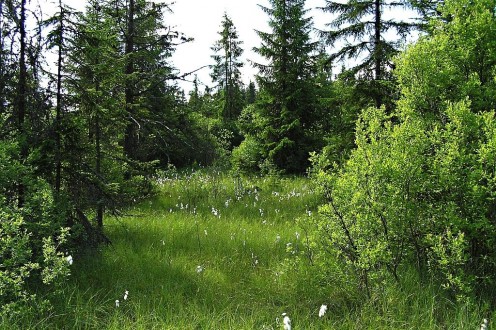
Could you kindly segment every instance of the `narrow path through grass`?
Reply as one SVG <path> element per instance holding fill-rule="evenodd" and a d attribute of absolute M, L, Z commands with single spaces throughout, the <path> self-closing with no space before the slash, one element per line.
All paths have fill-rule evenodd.
<path fill-rule="evenodd" d="M 294 319 L 316 317 L 320 306 L 317 297 L 295 295 L 287 280 L 291 275 L 286 274 L 285 259 L 304 249 L 304 235 L 296 224 L 296 218 L 308 216 L 315 209 L 318 200 L 305 178 L 286 178 L 244 179 L 202 172 L 193 172 L 187 175 L 162 180 L 160 194 L 151 200 L 140 203 L 127 211 L 128 217 L 110 220 L 106 227 L 113 244 L 96 256 L 92 255 L 76 260 L 73 274 L 77 287 L 69 302 L 76 308 L 74 326 L 80 328 L 121 328 L 234 329 L 278 329 L 281 323 L 279 319 L 284 311 Z M 130 292 L 124 301 L 125 291 Z M 119 299 L 119 308 L 114 304 Z"/>
<path fill-rule="evenodd" d="M 140 202 L 127 210 L 125 217 L 108 219 L 105 227 L 113 245 L 75 257 L 70 284 L 51 317 L 31 327 L 50 329 L 282 329 L 282 313 L 288 313 L 295 329 L 472 329 L 483 317 L 477 306 L 458 304 L 446 299 L 438 287 L 419 282 L 415 277 L 405 277 L 401 286 L 387 282 L 371 299 L 358 290 L 354 280 L 346 270 L 330 257 L 325 266 L 311 263 L 306 234 L 320 201 L 307 178 L 237 178 L 219 173 L 197 171 L 180 175 L 173 173 L 161 180 L 159 192 L 153 199 Z M 321 319 L 318 315 L 321 304 L 328 304 L 328 313 Z"/>

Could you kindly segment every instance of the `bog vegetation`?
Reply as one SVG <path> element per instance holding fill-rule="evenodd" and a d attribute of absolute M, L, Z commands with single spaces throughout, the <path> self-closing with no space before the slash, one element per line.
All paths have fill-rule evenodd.
<path fill-rule="evenodd" d="M 59 1 L 56 15 L 44 19 L 23 0 L 0 0 L 0 319 L 0 328 L 168 328 L 355 329 L 359 328 L 464 329 L 487 328 L 493 320 L 496 266 L 496 123 L 495 118 L 496 74 L 496 3 L 492 0 L 335 2 L 322 0 L 322 10 L 329 14 L 329 31 L 315 31 L 304 0 L 271 0 L 259 9 L 268 16 L 269 31 L 258 31 L 261 45 L 254 50 L 267 60 L 264 64 L 252 63 L 260 73 L 245 87 L 240 73 L 243 42 L 232 19 L 225 12 L 212 51 L 211 77 L 215 85 L 201 90 L 202 83 L 191 74 L 178 72 L 169 58 L 176 48 L 193 39 L 168 27 L 167 18 L 173 14 L 173 5 L 142 0 L 116 1 L 87 1 L 85 12 L 77 12 Z M 392 7 L 407 8 L 418 16 L 409 22 L 385 18 Z M 178 81 L 191 79 L 194 87 L 187 97 L 178 85 Z M 57 58 L 56 68 L 45 65 L 48 51 Z M 419 38 L 407 46 L 405 39 L 412 32 Z"/>

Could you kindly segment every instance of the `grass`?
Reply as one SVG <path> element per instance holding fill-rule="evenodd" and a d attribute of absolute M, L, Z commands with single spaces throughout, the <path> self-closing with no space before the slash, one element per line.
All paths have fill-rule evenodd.
<path fill-rule="evenodd" d="M 75 257 L 70 282 L 50 315 L 24 324 L 19 328 L 62 329 L 282 329 L 282 312 L 289 313 L 294 329 L 477 329 L 484 314 L 478 306 L 453 303 L 445 298 L 441 290 L 433 285 L 420 285 L 414 275 L 405 277 L 403 285 L 387 284 L 369 298 L 357 289 L 354 280 L 331 258 L 328 269 L 322 269 L 323 263 L 311 265 L 306 235 L 309 216 L 315 213 L 320 200 L 306 178 L 234 178 L 226 174 L 201 171 L 180 174 L 174 174 L 161 181 L 159 194 L 153 199 L 138 203 L 129 209 L 125 217 L 108 219 L 105 227 L 113 245 Z M 322 318 L 317 317 L 321 303 L 329 306 L 328 313 Z M 128 300 L 123 299 L 125 291 L 129 291 Z"/>

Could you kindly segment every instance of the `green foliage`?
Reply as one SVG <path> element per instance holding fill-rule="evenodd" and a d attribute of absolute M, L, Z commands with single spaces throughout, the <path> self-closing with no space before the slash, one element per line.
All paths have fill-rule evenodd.
<path fill-rule="evenodd" d="M 161 191 L 153 198 L 133 205 L 128 211 L 129 216 L 108 219 L 107 228 L 113 245 L 99 248 L 98 253 L 84 254 L 77 258 L 71 270 L 72 279 L 49 316 L 34 318 L 20 324 L 19 328 L 60 329 L 199 329 L 282 329 L 282 312 L 289 313 L 294 328 L 311 329 L 475 329 L 485 316 L 492 322 L 490 310 L 483 306 L 450 301 L 435 282 L 420 282 L 413 271 L 408 271 L 401 286 L 388 281 L 368 297 L 354 286 L 356 276 L 331 255 L 317 259 L 315 242 L 309 242 L 308 234 L 312 231 L 316 205 L 322 202 L 309 179 L 301 177 L 235 177 L 209 169 L 193 170 L 176 170 L 171 167 L 156 179 Z M 322 304 L 328 305 L 328 311 L 322 318 L 317 315 Z M 0 328 L 15 329 L 6 325 L 0 322 Z M 121 301 L 118 308 L 115 304 L 115 299 Z M 128 290 L 127 300 L 123 297 Z"/>
<path fill-rule="evenodd" d="M 20 313 L 35 297 L 33 294 L 26 291 L 26 282 L 31 274 L 40 268 L 39 264 L 32 261 L 31 258 L 32 253 L 30 245 L 30 233 L 26 231 L 22 217 L 18 214 L 9 214 L 2 208 L 0 215 L 0 255 L 1 259 L 0 268 L 0 302 L 2 307 L 0 309 L 0 317 L 4 318 L 9 315 L 14 317 Z"/>
<path fill-rule="evenodd" d="M 234 171 L 242 173 L 257 173 L 260 169 L 260 164 L 262 160 L 263 150 L 262 145 L 256 140 L 252 136 L 247 136 L 240 145 L 240 146 L 234 149 L 232 153 L 231 163 Z"/>
<path fill-rule="evenodd" d="M 264 159 L 279 170 L 291 173 L 303 173 L 308 164 L 308 153 L 318 145 L 311 133 L 317 119 L 316 83 L 315 79 L 316 67 L 313 53 L 317 47 L 317 43 L 312 41 L 310 35 L 312 28 L 312 18 L 306 17 L 305 0 L 270 0 L 271 7 L 260 6 L 263 11 L 269 15 L 269 24 L 271 32 L 265 32 L 257 31 L 262 43 L 260 47 L 254 49 L 257 53 L 265 58 L 269 64 L 254 64 L 261 71 L 257 79 L 261 90 L 256 106 L 259 116 L 263 118 L 260 129 L 260 135 L 256 137 L 262 143 L 264 151 Z"/>
<path fill-rule="evenodd" d="M 441 17 L 432 22 L 431 35 L 425 36 L 397 59 L 397 72 L 401 95 L 397 109 L 388 115 L 385 109 L 365 109 L 356 124 L 355 149 L 346 163 L 338 168 L 327 155 L 313 155 L 314 168 L 313 174 L 328 202 L 320 208 L 319 235 L 325 246 L 339 255 L 356 272 L 360 283 L 370 289 L 390 277 L 400 282 L 405 270 L 414 265 L 421 277 L 427 277 L 428 273 L 458 298 L 469 297 L 474 293 L 495 288 L 494 268 L 496 257 L 490 246 L 494 244 L 495 222 L 494 200 L 495 194 L 494 158 L 496 125 L 493 112 L 481 112 L 494 110 L 494 40 L 489 36 L 494 29 L 493 2 L 485 1 L 469 2 L 462 0 L 446 1 L 441 10 Z"/>
<path fill-rule="evenodd" d="M 50 186 L 44 181 L 34 176 L 31 169 L 15 161 L 13 155 L 18 152 L 16 145 L 1 141 L 0 146 L 0 182 L 2 189 L 0 196 L 0 319 L 15 322 L 29 314 L 36 315 L 45 313 L 50 305 L 48 299 L 53 299 L 60 291 L 68 274 L 68 263 L 61 249 L 67 249 L 68 229 L 60 229 L 67 217 L 66 209 L 56 204 Z M 22 208 L 18 207 L 15 195 L 16 182 L 20 174 L 25 188 L 25 202 Z M 37 292 L 43 288 L 51 291 L 39 298 Z"/>
<path fill-rule="evenodd" d="M 427 268 L 448 287 L 458 294 L 468 294 L 475 279 L 481 286 L 493 284 L 495 256 L 491 248 L 494 238 L 494 224 L 493 204 L 495 193 L 494 159 L 490 160 L 479 151 L 496 149 L 495 138 L 496 123 L 492 113 L 478 115 L 472 114 L 469 103 L 463 102 L 449 107 L 445 112 L 446 123 L 428 122 L 417 116 L 407 116 L 395 125 L 383 110 L 371 109 L 364 112 L 357 124 L 356 149 L 343 167 L 330 174 L 326 171 L 318 171 L 315 177 L 323 188 L 327 201 L 320 209 L 321 219 L 319 225 L 327 245 L 333 248 L 362 278 L 362 284 L 367 285 L 370 280 L 380 279 L 387 273 L 398 279 L 400 266 L 416 264 L 421 275 Z"/>
<path fill-rule="evenodd" d="M 400 106 L 404 109 L 433 115 L 439 118 L 442 114 L 448 102 L 456 102 L 464 100 L 468 97 L 471 101 L 473 111 L 477 112 L 495 109 L 496 86 L 494 77 L 496 72 L 496 43 L 494 36 L 496 29 L 496 20 L 494 16 L 494 1 L 479 0 L 473 1 L 452 0 L 446 1 L 442 8 L 442 17 L 432 21 L 431 34 L 423 37 L 397 58 L 397 68 L 396 73 L 401 89 L 401 96 Z"/>

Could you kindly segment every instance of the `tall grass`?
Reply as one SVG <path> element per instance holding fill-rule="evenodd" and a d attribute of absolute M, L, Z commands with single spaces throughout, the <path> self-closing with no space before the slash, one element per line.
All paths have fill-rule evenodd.
<path fill-rule="evenodd" d="M 313 215 L 320 201 L 307 178 L 236 178 L 226 174 L 203 171 L 192 171 L 181 174 L 173 172 L 160 179 L 160 193 L 153 199 L 138 203 L 127 210 L 124 218 L 109 219 L 105 226 L 112 245 L 75 257 L 70 283 L 50 315 L 25 321 L 18 328 L 65 329 L 282 329 L 282 312 L 290 316 L 294 329 L 476 329 L 488 311 L 473 305 L 453 303 L 445 298 L 441 290 L 432 284 L 421 284 L 414 276 L 406 277 L 402 285 L 385 283 L 384 288 L 368 297 L 357 289 L 352 274 L 347 274 L 334 259 L 329 260 L 327 269 L 312 263 L 306 233 L 310 229 L 306 219 Z M 322 304 L 328 305 L 327 315 L 319 319 L 318 312 Z M 13 327 L 12 323 L 3 321 L 2 328 Z M 125 291 L 130 293 L 124 301 Z"/>

